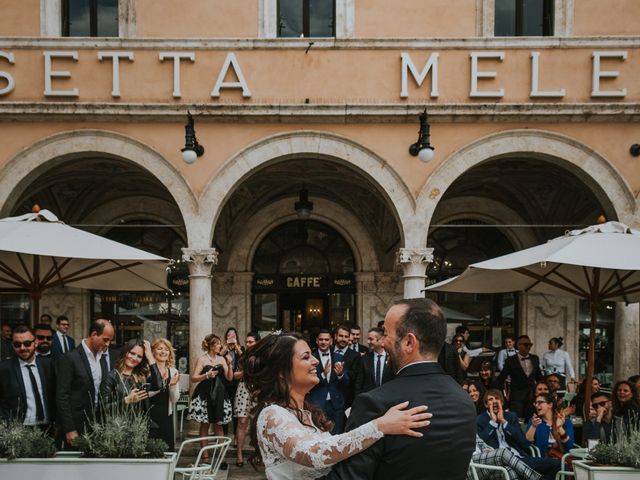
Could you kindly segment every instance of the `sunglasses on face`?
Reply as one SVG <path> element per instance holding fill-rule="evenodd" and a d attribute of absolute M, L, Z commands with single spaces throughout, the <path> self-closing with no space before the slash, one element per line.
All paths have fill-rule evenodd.
<path fill-rule="evenodd" d="M 52 336 L 38 335 L 36 335 L 36 337 L 38 340 L 45 341 L 45 340 L 50 341 L 52 338 Z"/>
<path fill-rule="evenodd" d="M 535 406 L 547 403 L 549 402 L 543 401 L 536 401 L 533 403 Z"/>
<path fill-rule="evenodd" d="M 13 342 L 12 343 L 13 347 L 17 349 L 21 347 L 22 346 L 24 346 L 28 348 L 31 347 L 34 342 L 35 341 L 25 341 L 21 342 L 15 341 Z"/>
<path fill-rule="evenodd" d="M 521 343 L 520 345 L 524 347 L 530 347 L 534 344 L 532 343 Z"/>
<path fill-rule="evenodd" d="M 592 406 L 595 410 L 596 409 L 599 407 L 605 407 L 607 405 L 607 401 L 599 401 L 601 402 L 593 403 L 592 402 Z"/>

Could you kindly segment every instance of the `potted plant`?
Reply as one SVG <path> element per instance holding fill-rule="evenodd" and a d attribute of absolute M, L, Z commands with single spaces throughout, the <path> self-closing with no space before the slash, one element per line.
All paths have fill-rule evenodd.
<path fill-rule="evenodd" d="M 174 452 L 166 453 L 167 445 L 161 440 L 149 438 L 149 421 L 146 413 L 127 408 L 119 408 L 103 414 L 99 420 L 90 420 L 88 432 L 80 436 L 76 441 L 77 452 L 56 452 L 53 440 L 45 433 L 14 421 L 7 424 L 7 428 L 0 428 L 0 478 L 84 478 L 95 480 L 112 480 L 116 478 L 131 478 L 138 477 L 162 480 L 173 480 L 176 456 Z"/>
<path fill-rule="evenodd" d="M 633 479 L 640 479 L 640 427 L 637 419 L 632 419 L 629 426 L 618 429 L 619 434 L 613 436 L 609 442 L 601 442 L 589 452 L 588 460 L 573 460 L 573 466 L 576 480 Z"/>

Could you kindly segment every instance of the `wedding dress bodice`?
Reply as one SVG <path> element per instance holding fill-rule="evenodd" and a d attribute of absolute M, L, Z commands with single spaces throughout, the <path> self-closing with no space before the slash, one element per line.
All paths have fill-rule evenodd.
<path fill-rule="evenodd" d="M 259 447 L 269 480 L 315 479 L 328 474 L 332 465 L 360 452 L 370 446 L 383 436 L 373 420 L 351 431 L 337 436 L 303 424 L 299 420 L 294 411 L 273 404 L 264 408 L 258 416 L 257 425 L 257 434 Z M 305 421 L 311 425 L 310 412 L 304 411 Z"/>

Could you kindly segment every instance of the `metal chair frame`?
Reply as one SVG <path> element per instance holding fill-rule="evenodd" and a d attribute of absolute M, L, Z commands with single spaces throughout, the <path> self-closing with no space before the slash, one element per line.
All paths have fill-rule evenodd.
<path fill-rule="evenodd" d="M 213 443 L 200 448 L 193 466 L 185 467 L 175 467 L 174 473 L 182 475 L 182 480 L 211 480 L 215 479 L 218 473 L 220 466 L 231 443 L 231 439 L 227 437 L 215 436 L 207 436 L 203 437 L 199 437 L 183 441 L 179 448 L 176 463 L 177 464 L 185 446 L 204 441 Z M 209 453 L 210 459 L 205 462 L 201 460 L 205 453 Z"/>

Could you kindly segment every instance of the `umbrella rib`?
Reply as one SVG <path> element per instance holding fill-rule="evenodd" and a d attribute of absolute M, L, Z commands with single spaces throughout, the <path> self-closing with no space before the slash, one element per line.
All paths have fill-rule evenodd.
<path fill-rule="evenodd" d="M 16 276 L 13 271 L 7 272 L 4 267 L 0 267 L 0 271 L 1 271 L 9 275 L 9 277 L 0 277 L 0 282 L 9 283 L 7 284 L 15 285 L 18 287 L 24 288 L 25 290 L 29 290 L 29 284 L 20 277 Z"/>
<path fill-rule="evenodd" d="M 130 270 L 129 269 L 136 266 L 142 265 L 141 260 L 127 265 L 122 265 L 113 260 L 110 260 L 118 266 L 116 267 L 91 274 L 74 277 L 78 272 L 63 279 L 68 283 L 74 282 L 108 274 L 116 271 L 125 270 L 153 285 L 163 290 L 166 288 L 153 282 Z M 59 282 L 55 282 L 47 286 L 50 287 L 58 286 Z M 98 265 L 109 261 L 108 259 L 95 265 Z M 86 271 L 88 267 L 81 271 Z"/>
<path fill-rule="evenodd" d="M 560 266 L 560 264 L 559 264 L 552 268 L 552 270 L 545 275 L 540 277 L 545 279 L 557 270 Z M 542 282 L 542 280 L 538 280 L 526 289 L 525 290 L 525 291 L 529 291 L 531 289 L 535 287 L 540 283 Z"/>
<path fill-rule="evenodd" d="M 555 270 L 551 273 L 554 273 L 565 281 L 576 289 L 576 291 L 581 292 L 582 295 L 586 295 L 588 293 L 582 289 L 578 284 L 569 278 L 565 275 L 557 272 Z"/>
<path fill-rule="evenodd" d="M 610 286 L 608 284 L 604 289 L 603 287 L 602 295 L 604 296 L 608 296 L 610 292 L 614 290 L 618 285 L 624 288 L 623 283 L 636 272 L 634 271 L 627 272 L 624 276 L 620 277 L 619 275 L 619 271 L 615 270 L 616 275 L 618 280 L 618 284 L 615 283 Z"/>
<path fill-rule="evenodd" d="M 155 286 L 161 289 L 162 290 L 167 290 L 166 287 L 157 284 L 143 277 L 137 273 L 133 271 L 128 269 L 128 267 L 124 266 L 123 268 L 127 269 L 130 273 Z M 113 261 L 116 265 L 120 265 L 117 261 Z M 130 266 L 134 266 L 136 265 L 132 265 Z"/>
<path fill-rule="evenodd" d="M 589 289 L 589 293 L 593 291 L 593 285 L 589 276 L 589 272 L 586 266 L 582 266 L 583 274 L 584 272 L 585 278 Z M 584 296 L 589 296 L 589 294 L 588 294 Z"/>
<path fill-rule="evenodd" d="M 16 255 L 25 273 L 29 283 L 33 283 L 33 279 L 31 275 L 21 254 L 17 252 L 16 251 Z"/>
<path fill-rule="evenodd" d="M 60 280 L 62 280 L 60 270 L 66 266 L 71 260 L 71 258 L 66 258 L 59 266 L 55 256 L 51 258 L 53 265 L 47 273 L 43 278 L 42 283 L 47 284 L 53 277 L 57 275 Z"/>
<path fill-rule="evenodd" d="M 635 282 L 621 289 L 607 292 L 601 295 L 603 299 L 632 294 L 637 292 L 640 286 L 640 282 Z"/>
<path fill-rule="evenodd" d="M 84 274 L 85 272 L 109 262 L 111 260 L 105 259 L 71 273 L 64 277 L 62 277 L 48 285 L 49 288 L 59 286 L 65 283 L 69 283 L 91 278 L 102 275 L 108 274 L 121 269 L 121 268 L 102 270 L 101 271 L 87 274 Z M 140 264 L 139 262 L 133 266 Z"/>
<path fill-rule="evenodd" d="M 523 267 L 513 269 L 517 272 L 534 279 L 538 280 L 543 283 L 556 287 L 560 289 L 574 294 L 578 296 L 585 296 L 585 292 L 579 290 L 575 290 L 567 286 L 555 281 L 542 276 L 527 269 Z"/>

